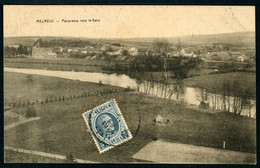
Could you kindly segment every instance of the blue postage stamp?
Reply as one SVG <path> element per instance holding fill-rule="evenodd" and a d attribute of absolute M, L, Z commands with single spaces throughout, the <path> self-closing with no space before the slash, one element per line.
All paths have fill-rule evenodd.
<path fill-rule="evenodd" d="M 100 153 L 102 153 L 114 147 L 115 146 L 127 141 L 131 139 L 132 135 L 130 131 L 127 126 L 125 121 L 115 100 L 114 99 L 112 100 L 107 102 L 97 107 L 82 114 L 95 142 L 98 149 Z"/>

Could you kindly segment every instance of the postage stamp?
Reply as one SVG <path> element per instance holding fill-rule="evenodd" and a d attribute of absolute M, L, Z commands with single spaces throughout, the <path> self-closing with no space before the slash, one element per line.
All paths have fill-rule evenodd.
<path fill-rule="evenodd" d="M 94 140 L 97 147 L 100 153 L 102 153 L 112 148 L 117 145 L 121 144 L 131 139 L 132 135 L 126 124 L 126 123 L 118 106 L 115 100 L 114 99 L 112 100 L 107 102 L 97 107 L 82 114 Z"/>

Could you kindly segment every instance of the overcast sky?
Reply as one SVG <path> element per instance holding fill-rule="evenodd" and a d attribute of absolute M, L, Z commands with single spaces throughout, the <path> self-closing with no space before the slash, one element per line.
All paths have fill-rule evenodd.
<path fill-rule="evenodd" d="M 103 38 L 117 38 L 140 37 L 170 37 L 186 35 L 211 34 L 236 32 L 247 31 L 255 31 L 255 10 L 254 6 L 52 6 L 39 6 L 34 5 L 24 6 L 4 5 L 4 36 L 69 36 L 80 37 Z M 61 20 L 78 20 L 99 19 L 101 22 L 81 22 L 65 23 Z M 55 20 L 53 23 L 37 23 L 36 20 L 43 20 L 45 19 Z"/>

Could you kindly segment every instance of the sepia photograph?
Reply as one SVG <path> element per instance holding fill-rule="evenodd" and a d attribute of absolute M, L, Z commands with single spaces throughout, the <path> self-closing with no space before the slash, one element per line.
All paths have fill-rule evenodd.
<path fill-rule="evenodd" d="M 256 77 L 255 6 L 171 5 L 3 5 L 3 85 L 4 163 L 46 163 L 99 164 L 105 163 L 126 164 L 237 164 L 256 165 L 257 158 L 256 109 Z"/>

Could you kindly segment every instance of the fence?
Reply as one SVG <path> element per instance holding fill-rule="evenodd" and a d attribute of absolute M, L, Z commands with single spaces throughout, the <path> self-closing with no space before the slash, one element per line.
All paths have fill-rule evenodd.
<path fill-rule="evenodd" d="M 92 92 L 86 92 L 79 94 L 69 95 L 63 96 L 65 95 L 59 96 L 55 96 L 47 98 L 40 100 L 32 100 L 13 102 L 4 102 L 4 106 L 13 107 L 24 107 L 37 104 L 41 104 L 41 105 L 54 102 L 61 101 L 66 101 L 70 100 L 77 99 L 85 98 L 93 96 L 101 96 L 106 94 L 119 93 L 127 92 L 132 91 L 130 88 L 126 88 L 124 89 L 111 89 L 103 90 Z"/>

